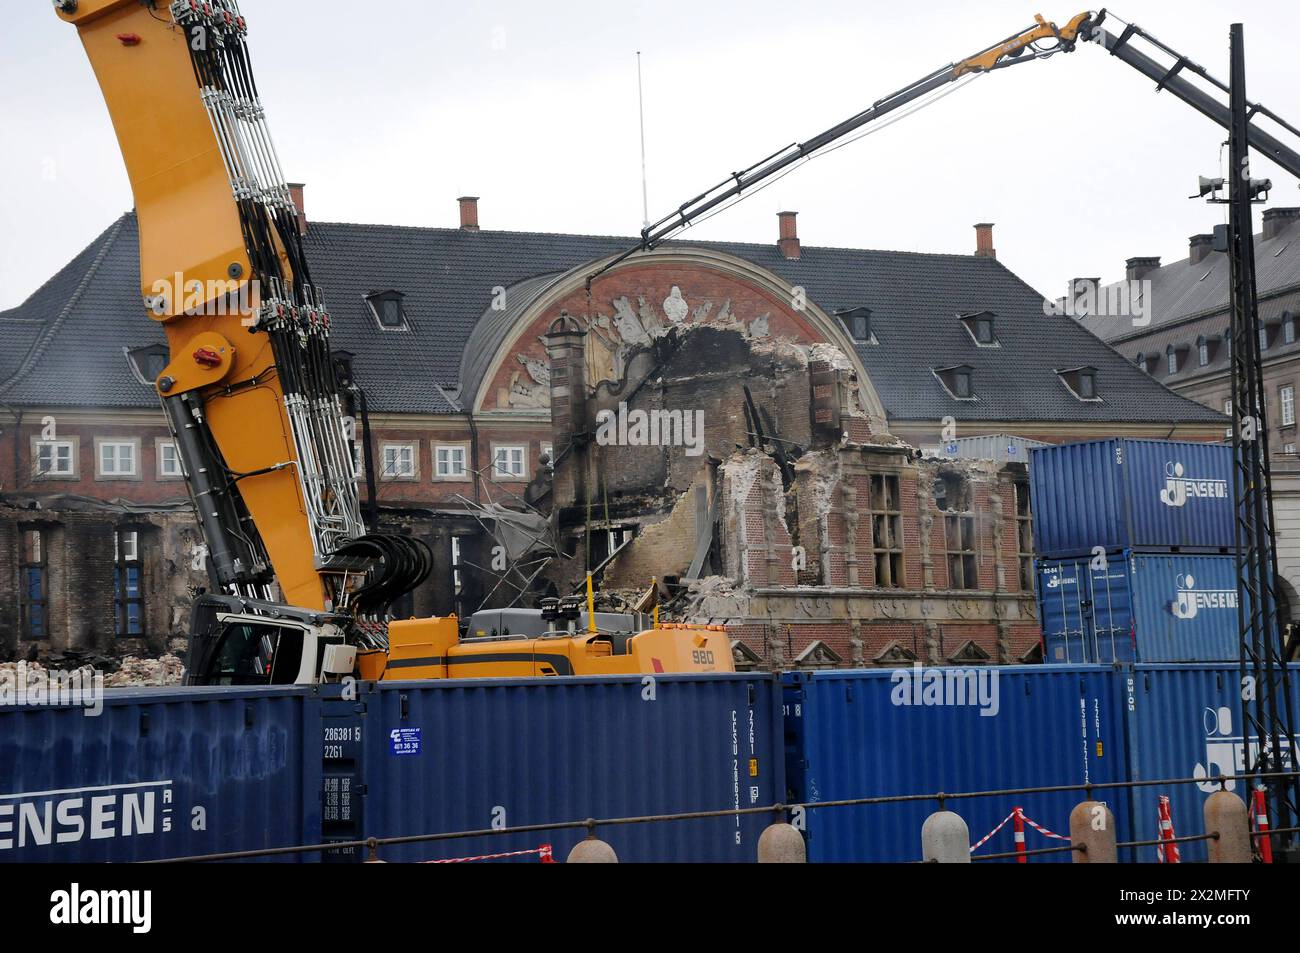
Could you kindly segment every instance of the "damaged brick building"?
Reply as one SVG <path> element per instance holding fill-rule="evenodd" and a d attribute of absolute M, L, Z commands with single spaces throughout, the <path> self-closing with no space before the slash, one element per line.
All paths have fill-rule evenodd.
<path fill-rule="evenodd" d="M 980 226 L 974 256 L 802 247 L 790 212 L 774 244 L 674 243 L 630 258 L 586 283 L 596 269 L 632 244 L 629 239 L 479 230 L 476 200 L 465 198 L 459 228 L 408 228 L 311 222 L 304 240 L 333 315 L 335 355 L 359 422 L 358 468 L 373 463 L 373 488 L 360 494 L 377 521 L 426 540 L 435 553 L 435 572 L 399 611 L 467 614 L 482 605 L 530 604 L 538 593 L 569 591 L 591 567 L 611 600 L 659 581 L 670 616 L 727 624 L 741 665 L 799 666 L 1033 660 L 1038 637 L 1029 582 L 1028 509 L 1023 465 L 937 459 L 933 452 L 953 437 L 998 434 L 1052 441 L 1111 435 L 1218 439 L 1221 415 L 1169 392 L 1067 318 L 1044 314 L 1043 299 L 995 259 L 989 226 Z M 149 383 L 164 355 L 161 331 L 140 310 L 135 218 L 128 213 L 0 323 L 0 653 L 156 652 L 184 632 L 189 591 L 206 584 L 203 553 L 171 440 Z"/>

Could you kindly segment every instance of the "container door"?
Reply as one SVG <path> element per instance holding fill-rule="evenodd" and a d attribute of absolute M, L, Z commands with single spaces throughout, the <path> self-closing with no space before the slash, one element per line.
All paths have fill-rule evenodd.
<path fill-rule="evenodd" d="M 1231 556 L 1174 554 L 1170 555 L 1149 554 L 1134 558 L 1134 585 L 1140 660 L 1144 662 L 1203 662 L 1236 661 L 1239 654 L 1237 603 L 1238 598 L 1235 559 Z"/>
<path fill-rule="evenodd" d="M 1105 664 L 1134 661 L 1134 613 L 1129 561 L 1120 555 L 1107 555 L 1103 562 L 1096 559 L 1090 561 L 1088 574 L 1093 626 L 1091 637 L 1093 655 L 1085 661 Z"/>
<path fill-rule="evenodd" d="M 1046 648 L 1045 661 L 1050 664 L 1078 663 L 1089 661 L 1089 634 L 1092 627 L 1091 610 L 1083 574 L 1087 567 L 1086 561 L 1076 560 L 1039 561 L 1038 583 L 1041 624 Z"/>

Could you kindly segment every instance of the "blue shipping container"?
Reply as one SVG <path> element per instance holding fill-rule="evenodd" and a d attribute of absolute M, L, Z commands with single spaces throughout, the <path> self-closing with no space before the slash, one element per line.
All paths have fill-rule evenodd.
<path fill-rule="evenodd" d="M 790 673 L 785 676 L 787 775 L 793 803 L 944 792 L 968 792 L 1039 786 L 1095 784 L 1126 780 L 1124 717 L 1116 678 L 1108 669 L 1048 665 Z M 938 808 L 933 801 L 808 809 L 805 822 L 810 862 L 902 862 L 919 860 L 921 823 Z M 1046 829 L 1068 836 L 1069 812 L 1085 795 L 1080 791 L 952 800 L 946 806 L 966 819 L 973 843 L 991 831 L 1017 806 Z M 1010 823 L 977 851 L 975 856 L 1014 850 Z M 1110 804 L 1121 830 L 1127 826 L 1127 795 L 1120 791 L 1096 796 Z M 1029 830 L 1028 847 L 1045 848 L 1062 844 Z M 1035 856 L 1034 861 L 1069 861 L 1068 853 Z"/>
<path fill-rule="evenodd" d="M 608 818 L 766 806 L 785 801 L 779 683 L 774 675 L 565 678 L 538 680 L 458 680 L 380 684 L 364 700 L 364 713 L 357 715 L 366 786 L 361 808 L 366 836 L 386 837 Z M 758 837 L 772 818 L 764 814 L 731 815 L 709 819 L 609 826 L 596 831 L 624 861 L 694 862 L 755 861 Z M 586 831 L 571 829 L 385 847 L 380 856 L 391 861 L 415 861 L 531 849 L 550 842 L 561 862 Z"/>
<path fill-rule="evenodd" d="M 1035 551 L 1043 557 L 1055 558 L 1093 554 L 1098 547 L 1106 551 L 1155 549 L 1223 553 L 1235 546 L 1232 488 L 1232 448 L 1223 444 L 1124 439 L 1110 439 L 1035 449 L 1030 453 L 1030 479 Z"/>
<path fill-rule="evenodd" d="M 123 862 L 316 843 L 320 835 L 320 757 L 316 745 L 304 743 L 311 725 L 319 724 L 319 700 L 310 689 L 200 689 L 106 690 L 101 713 L 77 705 L 0 707 L 0 862 Z M 314 859 L 289 855 L 281 860 Z"/>
<path fill-rule="evenodd" d="M 1245 764 L 1239 668 L 1235 665 L 1139 665 L 1115 676 L 1123 681 L 1128 713 L 1128 749 L 1131 780 L 1195 778 L 1199 781 L 1175 785 L 1131 788 L 1132 837 L 1121 828 L 1121 840 L 1151 840 L 1158 837 L 1158 797 L 1169 795 L 1175 835 L 1188 836 L 1205 834 L 1203 809 L 1206 797 L 1218 788 L 1213 776 L 1243 772 Z M 1206 862 L 1206 843 L 1195 841 L 1178 845 L 1182 862 Z M 1122 852 L 1120 861 L 1156 862 L 1156 847 L 1141 847 Z M 1290 668 L 1294 711 L 1300 712 L 1300 664 Z M 1240 781 L 1228 781 L 1225 788 L 1245 798 L 1247 793 Z M 1293 739 L 1290 751 L 1295 752 L 1297 741 Z"/>
<path fill-rule="evenodd" d="M 1234 661 L 1238 656 L 1237 576 L 1234 556 L 1178 555 L 1122 553 L 1104 558 L 1041 559 L 1036 562 L 1039 615 L 1048 663 L 1185 662 Z"/>

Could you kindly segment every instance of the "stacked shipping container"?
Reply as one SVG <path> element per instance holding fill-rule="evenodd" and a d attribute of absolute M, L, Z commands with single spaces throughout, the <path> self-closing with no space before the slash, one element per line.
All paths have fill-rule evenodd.
<path fill-rule="evenodd" d="M 769 814 L 741 815 L 735 809 L 895 795 L 931 795 L 919 801 L 801 811 L 811 861 L 910 861 L 920 859 L 920 823 L 939 806 L 934 794 L 1075 785 L 1063 792 L 951 799 L 944 805 L 965 817 L 974 844 L 1018 806 L 1047 830 L 1066 835 L 1069 812 L 1089 784 L 1191 778 L 1183 784 L 1095 791 L 1114 810 L 1120 842 L 1154 838 L 1157 797 L 1169 794 L 1179 835 L 1203 833 L 1203 806 L 1217 774 L 1239 772 L 1244 762 L 1236 665 L 1178 665 L 1030 666 L 814 672 L 768 675 L 429 682 L 363 686 L 350 698 L 338 688 L 202 689 L 110 692 L 98 717 L 76 706 L 0 706 L 0 862 L 127 861 L 357 839 L 692 811 L 724 811 L 714 819 L 606 826 L 597 831 L 625 861 L 752 861 Z M 550 841 L 561 861 L 583 830 L 551 830 L 383 848 L 382 857 L 410 861 L 525 849 Z M 977 856 L 1014 850 L 1010 824 L 974 851 Z M 1124 850 L 1121 860 L 1155 861 L 1153 849 Z M 1204 860 L 1204 844 L 1182 845 L 1184 860 Z M 1062 845 L 1030 828 L 1030 848 Z M 1034 863 L 1066 859 L 1061 853 L 1031 858 Z M 1300 666 L 1295 666 L 1292 692 L 1300 695 Z M 315 853 L 276 859 L 316 861 Z"/>
<path fill-rule="evenodd" d="M 1234 660 L 1238 657 L 1236 572 L 1233 551 L 1232 448 L 1223 445 L 1149 440 L 1112 439 L 1036 449 L 1031 452 L 1030 478 L 1037 563 L 1037 595 L 1048 663 L 1111 662 L 1193 662 Z"/>
<path fill-rule="evenodd" d="M 76 705 L 0 704 L 0 862 L 119 862 L 441 832 L 475 831 L 551 822 L 770 805 L 785 800 L 778 685 L 774 675 L 732 675 L 432 681 L 313 687 L 108 691 L 102 713 Z M 752 861 L 766 816 L 735 814 L 704 820 L 600 829 L 623 861 Z M 386 847 L 386 859 L 413 861 L 531 849 L 549 841 L 560 860 L 587 832 L 567 829 Z M 280 860 L 360 860 L 359 851 L 276 856 Z"/>

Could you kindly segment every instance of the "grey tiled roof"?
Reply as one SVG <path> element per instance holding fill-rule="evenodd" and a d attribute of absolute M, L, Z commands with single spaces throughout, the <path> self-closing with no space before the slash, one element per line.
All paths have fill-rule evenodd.
<path fill-rule="evenodd" d="M 1227 310 L 1229 297 L 1229 268 L 1226 252 L 1211 252 L 1194 265 L 1188 257 L 1165 265 L 1144 276 L 1151 282 L 1150 306 L 1151 324 L 1135 328 L 1131 321 L 1091 317 L 1082 318 L 1082 323 L 1103 339 L 1114 342 L 1143 338 L 1161 326 L 1174 324 L 1197 315 Z M 1257 292 L 1261 299 L 1262 314 L 1266 299 L 1300 286 L 1300 220 L 1293 220 L 1266 242 L 1259 234 L 1255 240 Z"/>
<path fill-rule="evenodd" d="M 933 420 L 949 415 L 961 420 L 1210 422 L 1220 415 L 1168 391 L 1068 317 L 1044 315 L 1042 298 L 997 260 L 967 256 L 803 246 L 801 260 L 787 261 L 774 245 L 685 241 L 749 260 L 807 291 L 809 299 L 827 311 L 868 306 L 878 345 L 861 345 L 858 350 L 891 420 Z M 376 412 L 457 413 L 452 394 L 482 372 L 483 352 L 501 338 L 489 307 L 495 287 L 542 290 L 550 275 L 630 247 L 631 238 L 311 222 L 305 245 L 315 281 L 324 288 L 333 320 L 335 348 L 354 353 L 354 370 Z M 143 315 L 138 284 L 137 228 L 134 215 L 126 214 L 22 306 L 0 316 L 0 328 L 37 318 L 47 327 L 32 356 L 0 358 L 0 385 L 0 401 L 22 405 L 156 407 L 153 391 L 133 378 L 122 349 L 164 342 L 162 330 Z M 391 289 L 403 292 L 410 331 L 381 331 L 365 300 L 367 294 Z M 1075 399 L 1053 371 L 1083 365 L 1095 366 L 1100 404 Z M 971 364 L 976 401 L 959 401 L 949 396 L 931 370 L 959 364 Z M 956 315 L 985 308 L 994 312 L 999 347 L 977 347 Z M 19 336 L 0 329 L 0 346 Z"/>

